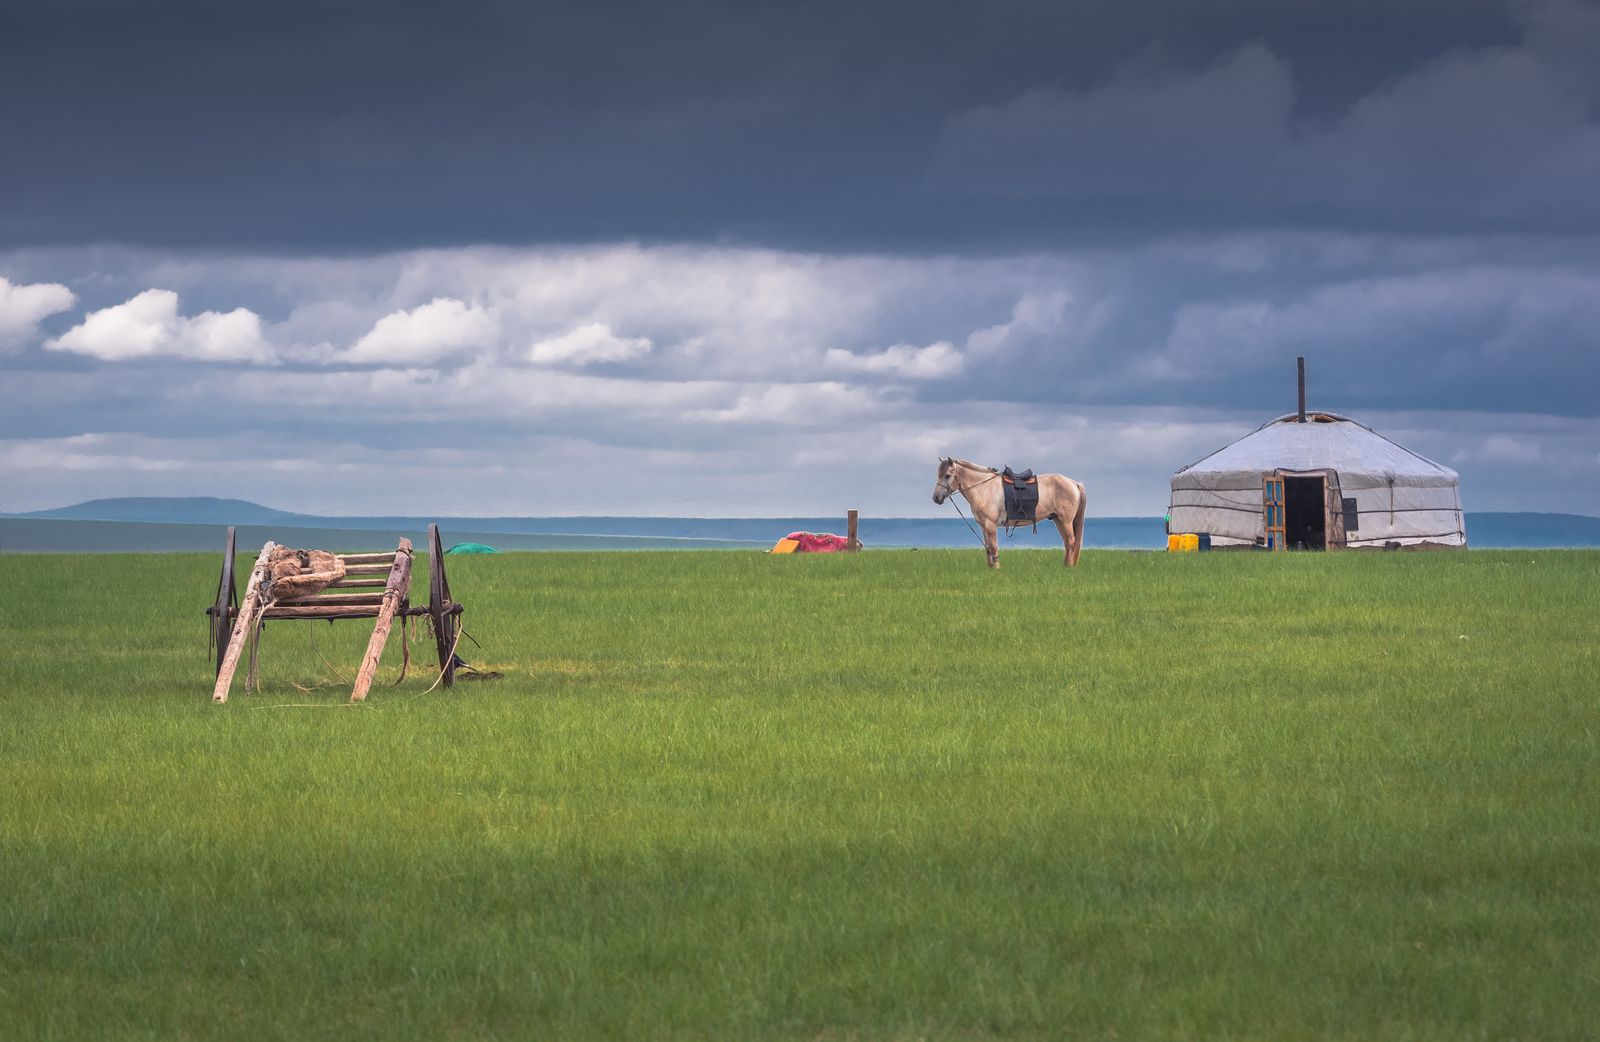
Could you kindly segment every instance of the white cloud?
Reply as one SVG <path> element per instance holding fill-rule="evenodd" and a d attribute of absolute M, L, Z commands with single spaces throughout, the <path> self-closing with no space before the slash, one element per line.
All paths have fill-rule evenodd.
<path fill-rule="evenodd" d="M 1023 294 L 1012 308 L 1012 317 L 1009 321 L 976 330 L 967 338 L 966 347 L 969 352 L 982 356 L 990 357 L 1020 348 L 1025 349 L 1043 335 L 1060 335 L 1066 328 L 1066 311 L 1073 298 L 1067 292 L 1058 290 L 1045 292 L 1031 292 Z"/>
<path fill-rule="evenodd" d="M 583 365 L 626 361 L 643 356 L 652 350 L 653 344 L 649 337 L 618 337 L 608 324 L 596 322 L 580 326 L 558 335 L 540 340 L 529 349 L 528 359 L 538 365 L 562 364 Z"/>
<path fill-rule="evenodd" d="M 66 286 L 54 283 L 17 284 L 0 275 L 0 352 L 17 349 L 37 333 L 38 324 L 47 317 L 70 309 L 76 303 L 76 296 Z"/>
<path fill-rule="evenodd" d="M 178 293 L 166 289 L 149 289 L 118 305 L 91 312 L 83 322 L 45 344 L 48 349 L 84 354 L 109 361 L 165 356 L 213 361 L 271 361 L 272 353 L 262 338 L 260 318 L 248 309 L 238 308 L 226 313 L 207 311 L 192 317 L 180 316 Z"/>
<path fill-rule="evenodd" d="M 1036 281 L 1060 275 L 1062 264 L 1047 256 L 1018 267 L 1002 259 L 829 256 L 756 248 L 621 245 L 529 249 L 481 248 L 420 251 L 404 256 L 398 281 L 373 287 L 372 293 L 413 300 L 425 293 L 478 300 L 499 315 L 506 360 L 556 366 L 555 354 L 620 356 L 626 343 L 628 358 L 605 361 L 618 370 L 647 364 L 652 375 L 665 379 L 793 380 L 797 372 L 819 368 L 829 347 L 859 353 L 901 342 L 923 344 L 956 339 L 971 330 L 974 311 L 986 322 L 999 320 Z"/>
<path fill-rule="evenodd" d="M 340 361 L 402 365 L 431 363 L 461 354 L 474 348 L 490 349 L 498 339 L 500 326 L 498 318 L 492 310 L 472 305 L 451 297 L 436 297 L 430 302 L 411 309 L 394 311 L 380 318 L 369 331 L 338 357 Z"/>
<path fill-rule="evenodd" d="M 647 370 L 657 380 L 787 381 L 822 368 L 828 348 L 869 355 L 893 344 L 953 343 L 959 351 L 970 330 L 1005 320 L 1030 293 L 1042 298 L 1080 276 L 1063 258 L 835 256 L 746 248 L 623 244 L 522 249 L 482 246 L 339 258 L 214 257 L 204 263 L 181 255 L 124 251 L 95 260 L 106 271 L 134 268 L 185 294 L 255 293 L 241 301 L 280 318 L 263 329 L 278 358 L 291 363 L 456 367 L 484 360 L 527 366 L 538 344 L 541 366 L 586 367 L 611 374 Z M 488 332 L 498 331 L 471 345 L 456 327 L 463 320 Z M 440 320 L 441 329 L 422 329 L 425 320 Z"/>
<path fill-rule="evenodd" d="M 901 343 L 874 354 L 859 354 L 839 349 L 829 349 L 825 355 L 825 362 L 832 368 L 847 372 L 889 376 L 917 380 L 932 380 L 951 376 L 963 370 L 964 361 L 961 354 L 948 341 L 940 341 L 923 348 Z"/>
<path fill-rule="evenodd" d="M 755 385 L 739 389 L 735 399 L 730 405 L 688 413 L 683 417 L 689 421 L 722 424 L 748 424 L 820 428 L 835 426 L 865 415 L 884 412 L 886 403 L 882 397 L 862 388 L 836 382 Z"/>
<path fill-rule="evenodd" d="M 1529 438 L 1506 434 L 1496 434 L 1485 438 L 1476 456 L 1487 461 L 1520 464 L 1534 464 L 1541 461 L 1542 455 L 1539 445 Z"/>
<path fill-rule="evenodd" d="M 0 485 L 14 490 L 5 510 L 118 494 L 240 494 L 290 508 L 333 503 L 346 512 L 405 513 L 431 509 L 413 498 L 424 487 L 442 513 L 540 513 L 559 510 L 517 460 L 535 449 L 565 466 L 615 465 L 636 457 L 657 461 L 628 512 L 820 511 L 853 504 L 883 516 L 922 510 L 937 453 L 1062 471 L 1089 483 L 1094 513 L 1160 514 L 1170 472 L 1293 407 L 1294 354 L 1307 354 L 1313 406 L 1349 413 L 1433 459 L 1470 449 L 1461 473 L 1472 508 L 1600 509 L 1596 424 L 1586 394 L 1599 372 L 1592 331 L 1600 326 L 1600 245 L 1581 237 L 1432 239 L 1271 233 L 1037 254 L 960 257 L 827 256 L 715 247 L 466 248 L 331 259 L 89 251 L 0 256 L 0 270 L 73 285 L 93 272 L 103 294 L 163 284 L 186 300 L 236 300 L 281 320 L 258 327 L 280 365 L 269 368 L 160 363 L 121 367 L 0 366 L 0 412 L 10 433 L 119 431 L 97 441 L 18 444 L 0 456 Z M 433 452 L 405 494 L 371 472 L 320 473 L 312 467 L 346 431 L 339 458 L 375 460 L 398 424 Z M 176 301 L 139 296 L 156 317 L 141 324 L 128 304 L 105 312 L 151 338 L 124 346 L 130 358 L 197 340 L 223 316 L 180 318 Z M 250 445 L 251 487 L 195 431 L 233 429 Z M 339 351 L 379 340 L 379 326 L 402 350 L 353 366 Z M 288 393 L 326 423 L 284 431 L 280 403 Z M 561 363 L 529 365 L 533 343 L 565 340 Z M 604 365 L 593 359 L 639 339 L 650 349 Z M 1382 409 L 1435 409 L 1395 422 Z M 735 506 L 718 475 L 740 475 Z M 1508 421 L 1512 410 L 1552 419 Z M 461 329 L 491 334 L 468 343 Z M 1514 460 L 1535 445 L 1538 461 Z"/>
<path fill-rule="evenodd" d="M 95 433 L 86 433 L 59 438 L 0 440 L 0 467 L 10 472 L 24 471 L 73 472 L 180 472 L 190 464 L 192 453 L 176 442 L 169 444 L 165 453 L 147 453 L 143 450 L 150 440 L 135 435 Z"/>

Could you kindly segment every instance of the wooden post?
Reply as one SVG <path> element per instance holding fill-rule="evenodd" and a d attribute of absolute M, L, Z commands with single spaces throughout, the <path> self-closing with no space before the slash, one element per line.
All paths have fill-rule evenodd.
<path fill-rule="evenodd" d="M 847 551 L 858 551 L 861 547 L 858 535 L 858 523 L 859 517 L 857 509 L 848 509 L 847 514 Z"/>
<path fill-rule="evenodd" d="M 412 545 L 409 539 L 401 538 L 382 598 L 382 602 L 367 650 L 355 682 L 351 697 L 352 702 L 363 702 L 373 681 L 395 613 L 408 594 L 412 555 Z"/>
<path fill-rule="evenodd" d="M 213 696 L 214 704 L 226 703 L 229 689 L 248 635 L 254 627 L 261 597 L 261 589 L 266 573 L 268 558 L 277 545 L 269 540 L 263 547 L 250 575 L 244 600 L 241 604 L 216 681 Z"/>

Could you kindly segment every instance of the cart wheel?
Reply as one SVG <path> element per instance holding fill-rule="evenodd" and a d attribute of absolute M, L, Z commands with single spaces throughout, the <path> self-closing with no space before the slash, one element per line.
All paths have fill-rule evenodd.
<path fill-rule="evenodd" d="M 457 623 L 445 569 L 444 554 L 437 524 L 429 524 L 429 556 L 430 578 L 429 613 L 433 623 L 440 666 L 445 686 L 453 686 Z"/>
<path fill-rule="evenodd" d="M 235 548 L 236 536 L 235 527 L 229 526 L 227 532 L 224 559 L 213 605 L 208 608 L 210 646 L 215 655 L 215 670 L 219 674 L 232 631 L 239 601 L 235 580 Z"/>

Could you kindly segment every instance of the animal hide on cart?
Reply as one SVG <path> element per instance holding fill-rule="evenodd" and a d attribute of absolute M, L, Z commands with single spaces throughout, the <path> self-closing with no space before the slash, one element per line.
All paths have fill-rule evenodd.
<path fill-rule="evenodd" d="M 307 597 L 319 592 L 332 583 L 344 578 L 347 572 L 342 561 L 331 552 L 320 550 L 299 550 L 281 546 L 274 549 L 268 561 L 271 598 L 276 601 Z"/>

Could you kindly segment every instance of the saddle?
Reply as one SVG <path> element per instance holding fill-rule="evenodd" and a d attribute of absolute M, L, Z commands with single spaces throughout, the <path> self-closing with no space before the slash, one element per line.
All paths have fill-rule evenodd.
<path fill-rule="evenodd" d="M 1004 490 L 1004 507 L 1007 521 L 1034 523 L 1039 494 L 1036 476 L 1031 469 L 1015 473 L 1010 467 L 1006 467 L 1001 474 Z"/>

